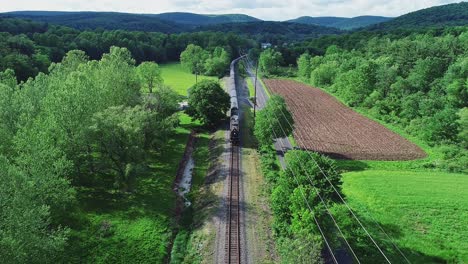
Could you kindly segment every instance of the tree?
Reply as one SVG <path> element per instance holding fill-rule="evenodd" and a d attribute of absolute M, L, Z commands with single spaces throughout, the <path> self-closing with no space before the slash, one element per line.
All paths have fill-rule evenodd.
<path fill-rule="evenodd" d="M 273 139 L 277 137 L 283 137 L 288 136 L 292 133 L 293 129 L 294 123 L 292 116 L 288 110 L 285 102 L 283 98 L 277 95 L 273 95 L 268 101 L 265 107 L 260 111 L 258 113 L 255 124 L 254 133 L 260 145 L 267 145 L 271 144 Z"/>
<path fill-rule="evenodd" d="M 124 191 L 128 191 L 133 189 L 137 170 L 140 164 L 145 159 L 144 145 L 145 147 L 145 131 L 149 131 L 144 127 L 150 124 L 154 116 L 150 111 L 145 110 L 140 106 L 132 107 L 117 106 L 111 107 L 101 112 L 96 113 L 93 117 L 91 125 L 89 128 L 93 141 L 93 145 L 96 152 L 100 153 L 100 161 L 105 170 L 113 171 L 116 175 L 114 185 Z M 152 132 L 157 134 L 157 129 Z M 108 173 L 108 171 L 103 172 Z"/>
<path fill-rule="evenodd" d="M 313 85 L 320 88 L 325 88 L 333 84 L 334 81 L 338 72 L 338 65 L 336 62 L 332 61 L 320 65 L 314 69 L 312 70 L 310 79 L 312 84 Z"/>
<path fill-rule="evenodd" d="M 158 64 L 153 62 L 143 62 L 137 67 L 137 71 L 139 76 L 141 80 L 145 85 L 148 89 L 150 94 L 153 93 L 153 87 L 162 85 L 163 81 L 161 74 L 161 71 Z"/>
<path fill-rule="evenodd" d="M 214 125 L 226 116 L 226 113 L 230 105 L 230 97 L 221 87 L 218 82 L 210 80 L 202 80 L 189 90 L 188 98 L 189 108 L 186 112 L 195 119 L 201 120 L 203 124 L 210 126 Z"/>
<path fill-rule="evenodd" d="M 458 113 L 459 118 L 458 123 L 460 127 L 460 131 L 458 135 L 458 137 L 460 140 L 464 148 L 468 149 L 468 107 L 464 107 L 466 108 L 461 109 Z"/>
<path fill-rule="evenodd" d="M 266 49 L 260 54 L 259 63 L 260 70 L 266 75 L 270 75 L 278 72 L 278 69 L 282 61 L 282 55 L 280 52 L 276 51 L 273 49 Z"/>
<path fill-rule="evenodd" d="M 297 62 L 298 68 L 298 75 L 305 80 L 309 80 L 311 72 L 311 57 L 309 53 L 303 53 L 299 58 Z"/>
<path fill-rule="evenodd" d="M 3 263 L 44 263 L 53 262 L 63 251 L 69 231 L 70 230 L 51 225 L 50 212 L 49 207 L 38 198 L 42 189 L 37 189 L 36 186 L 27 175 L 7 161 L 7 159 L 0 155 L 0 255 Z"/>
<path fill-rule="evenodd" d="M 206 59 L 204 66 L 205 70 L 205 74 L 209 76 L 216 76 L 219 78 L 223 77 L 225 73 L 229 68 L 230 61 L 230 57 L 228 53 L 222 48 L 220 47 L 216 47 L 215 49 L 208 59 Z"/>
<path fill-rule="evenodd" d="M 183 67 L 184 67 L 189 70 L 189 71 L 198 75 L 204 72 L 204 63 L 208 56 L 208 53 L 199 46 L 193 44 L 189 44 L 185 50 L 181 53 L 180 57 L 180 61 Z"/>
<path fill-rule="evenodd" d="M 373 90 L 375 85 L 375 65 L 372 63 L 367 63 L 360 66 L 356 69 L 341 75 L 337 80 L 333 88 L 341 95 L 344 100 L 352 106 L 357 106 L 361 104 Z"/>

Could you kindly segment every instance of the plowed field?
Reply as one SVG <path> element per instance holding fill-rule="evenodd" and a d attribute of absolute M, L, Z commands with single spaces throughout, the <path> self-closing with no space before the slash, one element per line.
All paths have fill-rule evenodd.
<path fill-rule="evenodd" d="M 408 160 L 421 158 L 427 156 L 422 149 L 376 122 L 366 118 L 319 89 L 308 86 L 295 81 L 287 80 L 265 79 L 264 82 L 271 92 L 283 96 L 289 109 L 293 115 L 295 123 L 294 138 L 299 146 L 337 158 L 361 160 Z"/>

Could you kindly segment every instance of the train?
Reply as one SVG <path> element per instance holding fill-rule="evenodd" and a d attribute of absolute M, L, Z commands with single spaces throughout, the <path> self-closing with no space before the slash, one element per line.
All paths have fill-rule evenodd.
<path fill-rule="evenodd" d="M 239 60 L 240 60 L 245 56 L 241 56 L 231 62 L 230 69 L 230 74 L 228 82 L 229 92 L 231 105 L 230 103 L 230 140 L 231 144 L 236 145 L 240 144 L 240 134 L 239 113 L 239 109 L 237 93 L 236 84 L 236 71 L 235 67 Z"/>

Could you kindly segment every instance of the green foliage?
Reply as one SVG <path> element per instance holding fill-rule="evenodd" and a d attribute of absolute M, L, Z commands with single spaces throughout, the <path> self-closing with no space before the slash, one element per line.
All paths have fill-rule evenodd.
<path fill-rule="evenodd" d="M 145 159 L 145 146 L 151 145 L 146 141 L 153 140 L 154 137 L 168 134 L 167 129 L 172 130 L 170 126 L 151 126 L 155 119 L 155 114 L 138 106 L 131 108 L 120 106 L 115 107 L 111 107 L 95 114 L 92 118 L 90 128 L 91 146 L 93 146 L 93 152 L 99 153 L 99 157 L 100 167 L 103 172 L 110 170 L 114 171 L 117 176 L 115 179 L 115 187 L 119 188 L 125 191 L 133 190 L 139 168 Z"/>
<path fill-rule="evenodd" d="M 209 80 L 202 80 L 190 89 L 188 97 L 189 108 L 187 113 L 195 119 L 199 120 L 204 124 L 208 126 L 213 126 L 225 117 L 230 105 L 230 97 L 221 87 L 218 82 Z"/>
<path fill-rule="evenodd" d="M 388 17 L 374 16 L 360 16 L 351 18 L 339 17 L 314 17 L 304 16 L 296 19 L 290 20 L 288 21 L 297 23 L 306 24 L 318 25 L 337 28 L 345 30 L 349 30 L 363 27 L 383 22 L 393 19 Z"/>
<path fill-rule="evenodd" d="M 38 179 L 33 175 L 29 175 L 10 163 L 2 156 L 0 156 L 0 217 L 2 220 L 0 223 L 0 253 L 3 263 L 40 263 L 53 262 L 63 251 L 65 245 L 69 230 L 62 227 L 52 226 L 51 220 L 50 209 L 47 205 L 43 204 L 43 198 L 46 194 L 40 192 L 45 191 L 43 188 L 37 188 L 47 179 Z"/>
<path fill-rule="evenodd" d="M 292 132 L 294 124 L 292 116 L 288 110 L 285 102 L 283 98 L 277 95 L 275 95 L 268 99 L 266 106 L 257 114 L 254 130 L 254 133 L 260 145 L 261 146 L 265 146 L 270 145 L 275 138 L 280 135 L 285 135 L 289 136 Z"/>
<path fill-rule="evenodd" d="M 209 25 L 196 28 L 202 31 L 223 32 L 243 36 L 247 36 L 254 39 L 258 42 L 269 42 L 273 44 L 290 43 L 295 41 L 319 37 L 325 35 L 340 34 L 344 32 L 335 28 L 313 25 L 309 25 L 287 22 L 265 21 L 258 21 L 254 22 L 234 23 L 229 23 L 214 25 Z"/>
<path fill-rule="evenodd" d="M 200 74 L 205 71 L 204 70 L 204 62 L 208 57 L 208 53 L 199 46 L 193 44 L 189 44 L 185 50 L 181 53 L 180 58 L 181 65 L 190 71 L 191 73 Z"/>
<path fill-rule="evenodd" d="M 310 54 L 306 53 L 303 53 L 299 58 L 297 62 L 298 68 L 298 76 L 304 80 L 309 80 L 311 72 L 311 58 Z"/>
<path fill-rule="evenodd" d="M 220 47 L 216 47 L 215 49 L 208 59 L 205 60 L 204 69 L 205 67 L 205 74 L 209 76 L 216 76 L 221 79 L 229 68 L 230 62 L 230 57 L 228 53 L 222 48 Z"/>
<path fill-rule="evenodd" d="M 335 163 L 331 159 L 316 153 L 309 153 L 302 151 L 292 150 L 287 152 L 285 157 L 288 168 L 280 172 L 277 163 L 275 150 L 269 145 L 260 147 L 261 157 L 261 169 L 266 176 L 271 190 L 270 205 L 274 218 L 273 228 L 275 233 L 277 248 L 282 258 L 283 263 L 322 263 L 321 252 L 324 245 L 319 231 L 317 228 L 316 219 L 320 224 L 322 228 L 330 228 L 333 224 L 328 222 L 324 216 L 324 209 L 318 195 L 322 197 L 329 207 L 333 207 L 338 200 L 336 194 L 317 166 L 321 167 L 335 187 L 340 191 L 341 177 L 336 171 Z"/>
<path fill-rule="evenodd" d="M 163 80 L 161 76 L 161 71 L 158 64 L 153 62 L 143 62 L 137 67 L 137 71 L 140 78 L 143 83 L 148 87 L 149 93 L 153 93 L 153 87 L 158 86 L 162 85 L 163 81 Z"/>
<path fill-rule="evenodd" d="M 273 49 L 270 48 L 265 50 L 260 54 L 259 61 L 259 67 L 261 72 L 268 76 L 273 74 L 278 73 L 279 67 L 282 62 L 282 54 L 279 52 Z"/>
<path fill-rule="evenodd" d="M 332 84 L 336 77 L 337 71 L 337 63 L 333 62 L 329 62 L 322 64 L 315 68 L 312 68 L 311 76 L 310 78 L 311 84 L 317 87 L 326 87 Z"/>
<path fill-rule="evenodd" d="M 375 64 L 371 63 L 360 65 L 360 66 L 354 70 L 349 71 L 339 76 L 336 81 L 332 89 L 336 91 L 349 105 L 354 106 L 362 104 L 365 100 L 370 94 L 375 86 Z"/>
<path fill-rule="evenodd" d="M 444 27 L 460 25 L 467 25 L 468 21 L 468 3 L 464 2 L 431 7 L 406 14 L 386 22 L 370 26 L 367 30 L 383 30 L 387 31 L 394 30 L 413 30 L 419 28 Z"/>
<path fill-rule="evenodd" d="M 1 158 L 0 163 L 1 170 L 0 213 L 0 253 L 8 263 L 81 262 L 97 263 L 138 261 L 143 262 L 162 262 L 167 252 L 171 223 L 164 216 L 173 205 L 172 177 L 157 177 L 161 175 L 175 175 L 174 161 L 181 157 L 183 151 L 177 142 L 186 142 L 189 131 L 179 131 L 180 139 L 174 134 L 175 128 L 179 122 L 177 113 L 179 96 L 168 87 L 160 86 L 152 94 L 140 95 L 141 87 L 147 85 L 140 77 L 130 52 L 124 48 L 113 47 L 98 61 L 90 60 L 83 51 L 74 50 L 69 52 L 60 63 L 53 63 L 49 68 L 49 74 L 40 73 L 36 78 L 18 85 L 11 69 L 0 73 L 0 117 L 3 121 L 0 126 L 0 156 L 6 156 L 9 160 Z M 165 152 L 168 160 L 158 156 L 169 144 L 172 149 Z M 121 247 L 128 248 L 127 254 L 122 254 Z"/>
<path fill-rule="evenodd" d="M 464 148 L 468 149 L 468 108 L 466 107 L 465 107 L 458 112 L 459 118 L 458 122 L 460 127 L 460 131 L 458 135 L 459 140 L 460 138 L 461 144 Z"/>
<path fill-rule="evenodd" d="M 85 27 L 88 30 L 82 31 L 50 24 L 41 24 L 34 22 L 9 18 L 0 18 L 0 72 L 9 68 L 14 70 L 19 81 L 24 81 L 35 76 L 40 72 L 47 73 L 50 62 L 60 62 L 68 51 L 78 49 L 83 51 L 93 60 L 101 59 L 102 55 L 108 52 L 111 46 L 126 47 L 138 63 L 145 61 L 153 61 L 160 63 L 179 60 L 181 52 L 186 48 L 188 43 L 193 43 L 210 51 L 220 46 L 229 54 L 233 54 L 238 48 L 247 49 L 255 45 L 251 40 L 235 34 L 214 32 L 197 32 L 177 34 L 165 34 L 154 32 L 134 32 L 122 30 L 107 30 L 97 29 L 92 31 Z M 124 23 L 114 24 L 124 28 L 129 25 L 128 21 Z M 65 17 L 68 22 L 73 14 L 67 14 Z M 87 13 L 78 16 L 93 16 L 93 14 Z M 52 16 L 51 19 L 59 19 L 59 16 Z M 86 23 L 94 23 L 85 19 Z M 76 23 L 81 23 L 75 20 Z"/>
<path fill-rule="evenodd" d="M 210 76 L 216 76 L 220 78 L 224 76 L 225 73 L 229 67 L 230 61 L 230 56 L 224 49 L 220 47 L 216 47 L 212 53 L 209 52 L 198 46 L 191 44 L 189 44 L 185 50 L 181 53 L 180 60 L 181 64 L 192 73 L 197 74 L 204 74 Z"/>

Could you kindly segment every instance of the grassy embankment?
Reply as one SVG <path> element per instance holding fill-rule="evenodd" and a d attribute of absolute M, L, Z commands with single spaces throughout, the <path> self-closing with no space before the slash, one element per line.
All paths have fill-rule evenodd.
<path fill-rule="evenodd" d="M 191 120 L 187 115 L 182 113 L 180 117 L 180 125 L 168 142 L 167 148 L 161 153 L 149 153 L 146 165 L 147 169 L 137 176 L 136 191 L 132 193 L 123 193 L 102 187 L 82 188 L 78 190 L 80 208 L 77 223 L 73 226 L 68 254 L 64 262 L 99 263 L 161 263 L 169 257 L 167 251 L 172 238 L 172 232 L 177 226 L 174 220 L 174 212 L 176 196 L 172 189 L 177 168 L 184 151 L 191 129 L 199 128 L 200 124 Z M 195 76 L 183 71 L 179 64 L 162 65 L 164 82 L 175 88 L 177 92 L 183 95 L 187 95 L 187 89 L 195 83 Z M 193 183 L 195 189 L 203 183 L 208 164 L 207 156 L 208 148 L 208 133 L 202 131 L 199 135 L 196 149 L 194 153 L 195 165 Z"/>
<path fill-rule="evenodd" d="M 468 175 L 464 174 L 449 173 L 429 168 L 429 164 L 437 163 L 442 154 L 436 149 L 429 146 L 424 142 L 393 125 L 387 124 L 372 117 L 363 109 L 354 109 L 359 113 L 378 122 L 394 132 L 400 135 L 421 147 L 429 155 L 424 159 L 409 161 L 338 161 L 339 168 L 343 170 L 343 191 L 346 195 L 350 205 L 360 215 L 366 219 L 373 232 L 377 234 L 381 233 L 371 219 L 368 212 L 383 226 L 386 232 L 390 234 L 396 244 L 403 249 L 414 263 L 425 263 L 433 261 L 449 261 L 464 263 L 468 262 L 468 228 L 468 183 Z"/>

